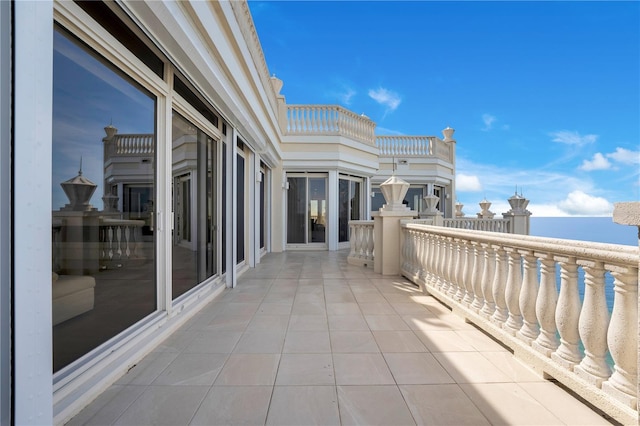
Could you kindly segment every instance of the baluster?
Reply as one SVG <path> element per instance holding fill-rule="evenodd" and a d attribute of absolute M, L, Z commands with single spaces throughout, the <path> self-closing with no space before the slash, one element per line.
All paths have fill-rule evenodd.
<path fill-rule="evenodd" d="M 514 335 L 522 327 L 522 318 L 519 305 L 519 299 L 522 282 L 521 259 L 521 255 L 514 249 L 508 247 L 508 270 L 506 287 L 505 292 L 506 301 L 509 313 L 504 328 L 509 334 Z"/>
<path fill-rule="evenodd" d="M 584 346 L 585 355 L 581 362 L 574 370 L 576 374 L 596 386 L 601 387 L 602 382 L 611 375 L 611 371 L 606 361 L 607 343 L 607 332 L 609 325 L 609 314 L 606 302 L 604 268 L 602 262 L 586 262 L 580 262 L 585 272 L 585 288 L 582 308 L 578 325 L 580 338 Z"/>
<path fill-rule="evenodd" d="M 119 225 L 115 227 L 115 233 L 116 251 L 115 249 L 118 259 L 118 260 L 122 260 L 122 226 Z"/>
<path fill-rule="evenodd" d="M 435 235 L 431 233 L 425 233 L 426 243 L 427 247 L 427 251 L 426 256 L 424 260 L 425 264 L 425 281 L 428 286 L 433 286 L 435 281 L 435 275 L 433 269 L 435 253 Z"/>
<path fill-rule="evenodd" d="M 548 256 L 544 255 L 538 255 L 541 260 L 541 276 L 540 285 L 536 301 L 536 315 L 540 328 L 540 332 L 537 338 L 532 344 L 533 348 L 549 357 L 557 348 L 559 344 L 555 319 L 555 312 L 557 308 L 558 295 L 556 283 L 556 270 L 555 261 Z"/>
<path fill-rule="evenodd" d="M 579 342 L 579 337 L 578 326 L 580 310 L 580 301 L 578 292 L 577 265 L 574 257 L 560 258 L 561 276 L 561 286 L 555 316 L 557 326 L 560 337 L 560 345 L 556 351 L 552 354 L 552 359 L 567 369 L 572 370 L 574 365 L 580 362 L 581 356 L 578 346 Z"/>
<path fill-rule="evenodd" d="M 496 308 L 491 318 L 492 321 L 502 327 L 508 317 L 508 312 L 505 295 L 506 291 L 507 271 L 508 266 L 507 253 L 502 247 L 498 246 L 496 248 L 496 264 L 494 278 L 492 288 L 493 297 L 495 302 Z"/>
<path fill-rule="evenodd" d="M 416 253 L 416 263 L 418 270 L 417 278 L 423 282 L 426 274 L 424 262 L 425 255 L 426 249 L 426 233 L 422 231 L 418 231 L 418 249 Z"/>
<path fill-rule="evenodd" d="M 348 257 L 351 258 L 355 258 L 356 256 L 356 248 L 357 230 L 355 225 L 353 224 L 349 224 L 350 232 L 350 236 L 349 240 L 350 250 Z"/>
<path fill-rule="evenodd" d="M 614 303 L 607 337 L 609 346 L 609 350 L 614 362 L 613 373 L 609 379 L 602 384 L 602 390 L 633 408 L 637 407 L 638 341 L 637 327 L 638 323 L 638 268 L 622 268 L 610 267 L 614 278 Z"/>
<path fill-rule="evenodd" d="M 321 122 L 322 127 L 322 131 L 325 132 L 329 130 L 328 119 L 327 120 L 328 115 L 328 111 L 327 107 L 323 107 L 322 110 L 322 124 Z"/>
<path fill-rule="evenodd" d="M 369 225 L 367 228 L 367 259 L 373 261 L 374 259 L 374 230 L 373 225 Z"/>
<path fill-rule="evenodd" d="M 466 261 L 465 241 L 458 240 L 456 255 L 456 278 L 457 290 L 454 296 L 454 300 L 462 301 L 465 294 L 464 278 L 465 276 L 464 270 Z"/>
<path fill-rule="evenodd" d="M 130 226 L 125 226 L 124 228 L 124 232 L 125 252 L 126 258 L 129 259 L 131 254 L 130 245 Z"/>
<path fill-rule="evenodd" d="M 418 231 L 418 237 L 419 241 L 418 246 L 418 250 L 416 254 L 416 265 L 418 265 L 418 278 L 420 281 L 425 282 L 425 277 L 427 273 L 425 263 L 427 248 L 427 236 L 426 232 L 422 231 Z"/>
<path fill-rule="evenodd" d="M 413 230 L 405 228 L 405 235 L 407 236 L 405 244 L 404 243 L 402 252 L 406 263 L 406 270 L 412 273 L 414 268 L 412 254 L 412 248 L 414 244 L 415 233 Z"/>
<path fill-rule="evenodd" d="M 473 285 L 472 278 L 473 270 L 475 262 L 474 247 L 472 242 L 467 240 L 465 244 L 465 263 L 463 275 L 463 282 L 465 293 L 462 302 L 465 306 L 469 307 L 473 301 Z"/>
<path fill-rule="evenodd" d="M 471 283 L 473 290 L 473 300 L 471 307 L 475 312 L 479 312 L 484 304 L 484 299 L 482 289 L 482 276 L 484 265 L 484 250 L 482 244 L 478 243 L 473 243 L 474 248 L 473 252 L 474 256 L 474 264 Z"/>
<path fill-rule="evenodd" d="M 438 261 L 439 276 L 440 278 L 438 284 L 438 289 L 445 289 L 448 284 L 448 280 L 447 276 L 448 274 L 447 265 L 448 259 L 447 246 L 448 242 L 446 236 L 439 236 L 440 246 Z"/>
<path fill-rule="evenodd" d="M 452 242 L 452 255 L 453 259 L 452 276 L 452 281 L 448 291 L 448 294 L 452 299 L 457 300 L 457 296 L 459 291 L 460 291 L 459 278 L 461 275 L 461 271 L 460 269 L 462 266 L 460 262 L 460 255 L 459 251 L 460 247 L 460 240 L 455 238 L 454 238 Z"/>
<path fill-rule="evenodd" d="M 445 269 L 445 279 L 441 288 L 442 293 L 447 294 L 452 287 L 453 275 L 454 258 L 453 253 L 453 240 L 451 237 L 447 237 L 445 247 L 445 256 L 446 260 Z"/>
<path fill-rule="evenodd" d="M 495 252 L 491 244 L 485 243 L 487 244 L 483 244 L 484 252 L 484 266 L 481 281 L 481 290 L 484 297 L 484 303 L 479 314 L 485 318 L 490 318 L 495 309 L 495 303 L 493 297 L 492 286 L 495 273 L 495 265 L 496 261 Z"/>
<path fill-rule="evenodd" d="M 523 319 L 523 324 L 516 336 L 525 341 L 529 344 L 538 337 L 539 331 L 536 314 L 536 303 L 538 290 L 537 265 L 537 259 L 530 250 L 521 252 L 523 259 L 523 268 L 522 287 L 520 293 L 519 304 Z"/>
<path fill-rule="evenodd" d="M 113 245 L 114 233 L 113 228 L 112 226 L 108 226 L 107 236 L 108 240 L 108 257 L 109 261 L 112 261 L 114 256 Z"/>

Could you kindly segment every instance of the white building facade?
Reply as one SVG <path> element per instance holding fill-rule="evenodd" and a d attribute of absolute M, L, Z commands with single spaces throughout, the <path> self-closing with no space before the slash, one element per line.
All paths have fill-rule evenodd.
<path fill-rule="evenodd" d="M 420 210 L 423 196 L 437 194 L 446 218 L 454 211 L 455 141 L 449 128 L 443 137 L 375 137 L 375 122 L 338 106 L 285 104 L 281 81 L 269 74 L 247 3 L 207 1 L 0 2 L 0 197 L 0 423 L 49 424 L 68 420 L 207 302 L 235 283 L 238 275 L 259 263 L 263 253 L 308 249 L 335 250 L 349 246 L 349 221 L 367 219 L 377 207 L 377 187 L 394 172 L 412 184 L 410 207 Z"/>

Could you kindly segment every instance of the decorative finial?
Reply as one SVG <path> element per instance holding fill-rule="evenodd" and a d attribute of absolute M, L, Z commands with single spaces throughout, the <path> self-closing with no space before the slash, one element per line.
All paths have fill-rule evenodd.
<path fill-rule="evenodd" d="M 82 157 L 81 155 L 80 162 L 79 171 L 78 173 L 81 177 L 82 173 Z"/>

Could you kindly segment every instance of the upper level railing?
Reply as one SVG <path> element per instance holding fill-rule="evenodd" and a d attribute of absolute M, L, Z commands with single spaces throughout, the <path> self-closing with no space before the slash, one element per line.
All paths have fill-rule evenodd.
<path fill-rule="evenodd" d="M 510 348 L 537 371 L 554 378 L 621 423 L 637 423 L 638 347 L 638 268 L 640 257 L 637 247 L 535 237 L 410 224 L 402 225 L 400 262 L 401 274 L 425 287 L 426 291 L 441 300 L 455 311 Z"/>
<path fill-rule="evenodd" d="M 443 218 L 443 227 L 462 229 L 509 233 L 512 233 L 511 220 L 509 219 L 503 219 L 467 218 Z"/>
<path fill-rule="evenodd" d="M 363 115 L 358 115 L 346 109 L 339 106 L 327 105 L 287 105 L 287 122 L 286 133 L 290 135 L 340 135 L 373 145 L 375 144 L 375 123 L 367 117 Z"/>
<path fill-rule="evenodd" d="M 111 150 L 109 153 L 112 155 L 153 155 L 155 146 L 153 134 L 119 134 L 113 137 L 111 144 Z"/>
<path fill-rule="evenodd" d="M 440 158 L 446 161 L 452 161 L 452 152 L 449 144 L 434 136 L 412 136 L 399 135 L 395 136 L 376 136 L 376 144 L 380 150 L 380 156 L 387 157 L 435 157 Z"/>

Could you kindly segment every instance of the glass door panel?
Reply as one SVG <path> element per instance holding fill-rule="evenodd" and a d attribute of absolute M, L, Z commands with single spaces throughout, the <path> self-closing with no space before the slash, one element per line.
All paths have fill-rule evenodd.
<path fill-rule="evenodd" d="M 314 243 L 324 243 L 326 240 L 326 210 L 327 206 L 326 193 L 327 178 L 309 178 L 309 206 L 308 210 L 309 214 L 308 241 Z"/>
<path fill-rule="evenodd" d="M 289 190 L 287 192 L 287 243 L 292 244 L 306 244 L 306 237 L 306 178 L 302 177 L 288 177 Z"/>
<path fill-rule="evenodd" d="M 52 281 L 48 284 L 52 290 L 52 367 L 54 373 L 67 367 L 156 311 L 157 291 L 155 260 L 154 204 L 156 187 L 156 97 L 127 77 L 113 65 L 59 28 L 55 28 L 53 36 L 52 197 Z"/>

